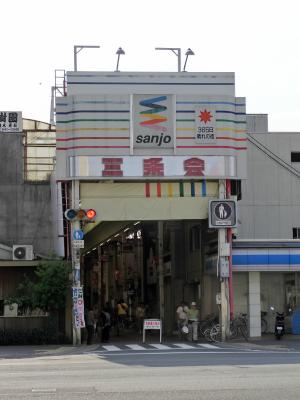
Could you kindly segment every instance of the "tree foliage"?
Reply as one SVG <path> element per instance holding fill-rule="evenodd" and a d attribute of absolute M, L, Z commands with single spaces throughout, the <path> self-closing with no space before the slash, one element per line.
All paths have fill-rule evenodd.
<path fill-rule="evenodd" d="M 45 311 L 52 311 L 61 309 L 65 307 L 67 291 L 70 287 L 70 278 L 71 266 L 68 262 L 57 260 L 59 261 L 42 261 L 35 271 L 35 276 L 33 280 L 25 276 L 23 282 L 18 286 L 16 294 L 9 299 L 8 303 L 17 303 L 22 311 L 26 311 L 26 309 L 32 310 L 39 308 Z"/>

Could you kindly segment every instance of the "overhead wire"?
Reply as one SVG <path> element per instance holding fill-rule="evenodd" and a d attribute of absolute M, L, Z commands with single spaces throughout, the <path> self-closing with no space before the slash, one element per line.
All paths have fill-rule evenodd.
<path fill-rule="evenodd" d="M 290 164 L 289 164 L 271 150 L 258 140 L 255 138 L 250 134 L 248 134 L 248 140 L 257 148 L 265 154 L 270 158 L 272 159 L 281 166 L 297 177 L 300 178 L 300 172 L 296 169 Z"/>

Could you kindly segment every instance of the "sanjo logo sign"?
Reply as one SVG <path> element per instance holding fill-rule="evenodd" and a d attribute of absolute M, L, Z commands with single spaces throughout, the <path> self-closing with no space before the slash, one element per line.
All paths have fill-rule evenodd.
<path fill-rule="evenodd" d="M 157 96 L 156 97 L 143 95 L 135 95 L 133 98 L 133 111 L 134 147 L 141 148 L 172 148 L 173 146 L 174 127 L 173 120 L 173 98 L 171 95 Z"/>

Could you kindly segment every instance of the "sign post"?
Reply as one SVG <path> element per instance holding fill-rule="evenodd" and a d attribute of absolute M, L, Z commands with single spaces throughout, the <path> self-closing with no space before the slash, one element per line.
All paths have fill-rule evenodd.
<path fill-rule="evenodd" d="M 146 330 L 160 330 L 160 344 L 162 341 L 162 320 L 160 319 L 145 319 L 143 325 L 143 343 L 145 343 L 146 337 Z"/>

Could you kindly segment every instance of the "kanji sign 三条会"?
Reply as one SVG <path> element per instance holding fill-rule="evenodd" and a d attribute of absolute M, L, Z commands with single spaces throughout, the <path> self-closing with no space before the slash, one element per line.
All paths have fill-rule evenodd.
<path fill-rule="evenodd" d="M 120 157 L 80 156 L 70 157 L 70 177 L 86 178 L 97 177 L 97 178 L 110 179 L 116 177 L 123 179 L 129 178 L 134 179 L 158 177 L 172 179 L 190 179 L 191 177 L 220 178 L 225 176 L 234 178 L 236 175 L 236 160 L 234 156 L 171 156 L 130 156 Z"/>

